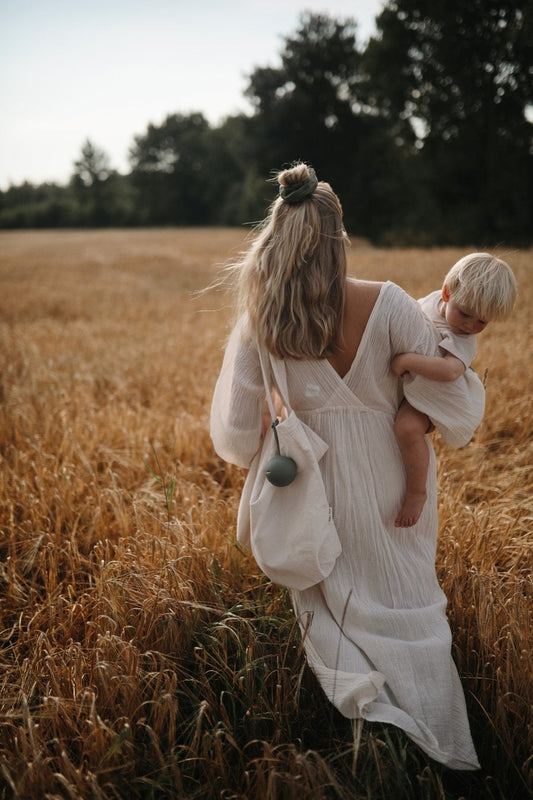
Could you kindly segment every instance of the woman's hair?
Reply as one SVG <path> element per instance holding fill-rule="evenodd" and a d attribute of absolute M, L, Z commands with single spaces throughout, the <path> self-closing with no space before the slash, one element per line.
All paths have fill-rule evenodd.
<path fill-rule="evenodd" d="M 328 183 L 317 181 L 314 170 L 303 163 L 297 163 L 278 173 L 279 195 L 270 207 L 268 215 L 258 227 L 257 235 L 249 250 L 235 266 L 238 271 L 238 310 L 246 315 L 249 335 L 278 357 L 307 358 L 323 358 L 333 350 L 338 340 L 344 306 L 346 271 L 346 249 L 347 239 L 342 220 L 342 210 L 339 200 Z"/>
<path fill-rule="evenodd" d="M 516 279 L 509 265 L 504 261 L 488 253 L 476 252 L 463 257 L 450 269 L 444 279 L 444 285 L 459 305 L 463 305 L 476 313 L 482 319 L 486 321 L 507 319 L 512 312 L 516 298 Z"/>

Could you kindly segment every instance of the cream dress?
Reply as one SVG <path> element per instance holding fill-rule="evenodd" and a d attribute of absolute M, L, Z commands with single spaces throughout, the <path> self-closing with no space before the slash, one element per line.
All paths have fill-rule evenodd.
<path fill-rule="evenodd" d="M 446 598 L 439 585 L 434 567 L 438 524 L 435 456 L 429 438 L 430 464 L 427 501 L 417 525 L 407 529 L 395 527 L 394 522 L 405 492 L 405 471 L 392 426 L 403 390 L 411 403 L 427 413 L 446 440 L 456 447 L 466 444 L 484 414 L 484 389 L 472 370 L 453 383 L 440 384 L 422 379 L 399 381 L 389 368 L 393 356 L 408 351 L 436 355 L 440 336 L 412 298 L 391 282 L 383 284 L 349 371 L 342 379 L 327 360 L 286 360 L 289 399 L 296 414 L 330 446 L 320 463 L 328 497 L 343 549 L 330 576 L 314 588 L 292 592 L 293 608 L 302 628 L 307 659 L 328 698 L 346 717 L 391 723 L 403 729 L 432 758 L 454 769 L 475 769 L 479 766 L 470 733 L 462 687 L 451 654 L 451 634 L 446 615 Z M 261 411 L 265 393 L 256 348 L 243 343 L 238 325 L 230 338 L 214 394 L 211 415 L 211 433 L 216 452 L 227 461 L 245 467 L 249 466 L 261 442 Z"/>

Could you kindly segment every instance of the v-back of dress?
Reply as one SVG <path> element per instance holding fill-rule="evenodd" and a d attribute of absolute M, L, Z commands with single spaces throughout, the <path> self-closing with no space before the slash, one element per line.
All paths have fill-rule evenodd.
<path fill-rule="evenodd" d="M 430 461 L 427 502 L 416 526 L 404 530 L 393 525 L 405 491 L 405 472 L 392 425 L 401 397 L 401 385 L 390 369 L 391 357 L 406 350 L 431 353 L 436 350 L 431 329 L 421 321 L 420 311 L 401 289 L 390 282 L 384 284 L 371 313 L 352 364 L 343 378 L 327 360 L 285 360 L 291 408 L 330 446 L 320 465 L 343 550 L 330 576 L 319 585 L 293 595 L 294 611 L 301 625 L 307 659 L 329 699 L 347 717 L 392 723 L 400 727 L 436 760 L 458 769 L 474 769 L 479 767 L 470 734 L 463 692 L 451 654 L 451 635 L 446 616 L 446 600 L 435 574 L 435 555 L 438 530 L 435 457 L 429 439 Z M 212 423 L 212 437 L 219 452 L 229 454 L 238 426 L 243 444 L 250 432 L 250 415 L 259 413 L 250 398 L 255 388 L 257 404 L 261 399 L 256 350 L 240 347 L 226 376 L 226 389 L 232 396 L 232 419 L 221 423 L 229 437 L 225 446 Z"/>
<path fill-rule="evenodd" d="M 354 363 L 360 343 L 364 337 L 365 332 L 376 303 L 379 298 L 383 284 L 369 281 L 356 281 L 349 278 L 346 283 L 343 315 L 334 350 L 328 357 L 328 360 L 342 379 L 347 375 Z"/>
<path fill-rule="evenodd" d="M 286 360 L 289 393 L 292 406 L 297 413 L 328 408 L 338 408 L 339 404 L 362 406 L 395 415 L 401 393 L 398 381 L 390 369 L 390 365 L 383 356 L 391 350 L 389 328 L 383 325 L 383 314 L 390 314 L 390 306 L 394 307 L 395 284 L 385 283 L 382 288 L 370 314 L 353 360 L 344 375 L 340 375 L 328 359 Z"/>

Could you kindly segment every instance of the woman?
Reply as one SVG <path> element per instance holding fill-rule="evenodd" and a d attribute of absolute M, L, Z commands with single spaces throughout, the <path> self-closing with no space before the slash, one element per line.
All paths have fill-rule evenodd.
<path fill-rule="evenodd" d="M 392 358 L 403 351 L 437 355 L 436 333 L 415 302 L 395 284 L 346 279 L 346 239 L 339 200 L 327 183 L 318 182 L 312 169 L 301 163 L 278 174 L 280 192 L 249 251 L 238 266 L 239 320 L 231 336 L 212 402 L 211 433 L 216 451 L 224 459 L 247 469 L 261 445 L 264 390 L 257 345 L 285 362 L 291 407 L 330 447 L 319 465 L 343 550 L 328 578 L 308 590 L 292 592 L 294 609 L 302 628 L 307 659 L 331 702 L 348 718 L 385 722 L 399 726 L 434 759 L 455 769 L 475 769 L 479 766 L 471 738 L 462 688 L 451 655 L 451 635 L 445 614 L 446 599 L 438 583 L 434 567 L 437 532 L 436 469 L 432 447 L 426 504 L 417 524 L 409 529 L 395 528 L 395 518 L 405 491 L 405 473 L 393 426 L 403 389 L 410 403 L 426 413 L 447 440 L 456 445 L 466 444 L 483 415 L 482 386 L 476 404 L 465 379 L 443 386 L 418 377 L 402 384 L 389 368 Z"/>

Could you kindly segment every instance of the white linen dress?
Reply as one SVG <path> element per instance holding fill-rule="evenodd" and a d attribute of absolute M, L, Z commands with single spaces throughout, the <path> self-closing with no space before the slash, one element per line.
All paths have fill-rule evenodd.
<path fill-rule="evenodd" d="M 427 488 L 428 498 L 418 523 L 410 528 L 395 528 L 394 521 L 405 491 L 405 471 L 392 425 L 402 396 L 402 384 L 389 369 L 392 357 L 405 351 L 437 355 L 439 335 L 413 299 L 391 281 L 383 284 L 349 372 L 342 378 L 327 360 L 285 360 L 289 395 L 294 412 L 330 446 L 319 464 L 343 549 L 330 576 L 312 589 L 292 592 L 293 608 L 302 628 L 307 659 L 328 698 L 346 717 L 391 723 L 403 729 L 433 759 L 455 769 L 475 769 L 479 767 L 470 732 L 462 687 L 451 654 L 451 634 L 446 615 L 446 601 L 434 569 L 438 527 L 435 455 L 429 439 L 430 465 Z M 230 462 L 248 468 L 261 443 L 261 410 L 265 394 L 256 347 L 244 343 L 237 325 L 228 342 L 211 409 L 211 436 L 218 455 Z M 483 387 L 470 369 L 469 375 L 447 385 L 417 378 L 404 381 L 403 388 L 411 404 L 426 412 L 445 438 L 458 447 L 469 441 L 484 412 Z"/>

